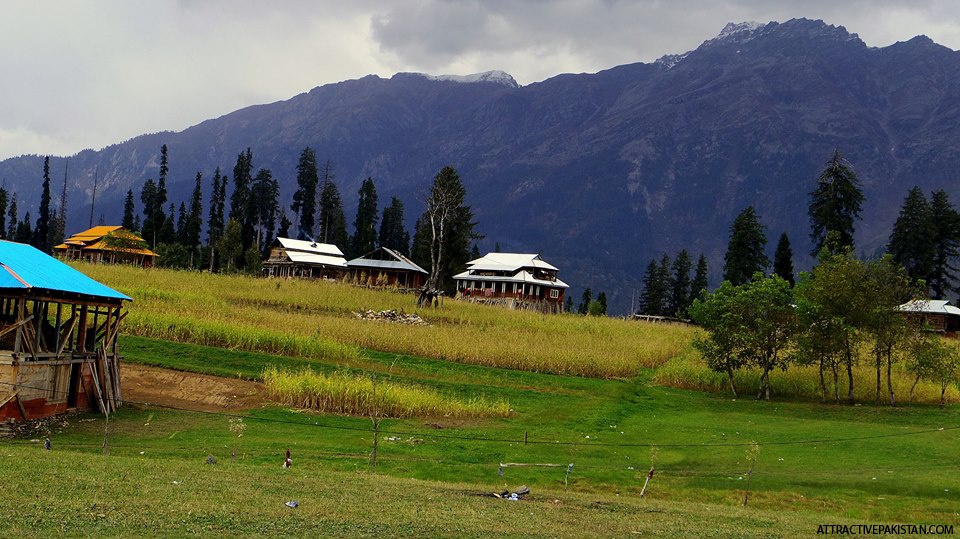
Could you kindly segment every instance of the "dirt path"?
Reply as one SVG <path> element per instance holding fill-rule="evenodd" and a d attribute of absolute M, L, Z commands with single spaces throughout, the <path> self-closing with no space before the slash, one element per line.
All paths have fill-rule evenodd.
<path fill-rule="evenodd" d="M 213 411 L 240 410 L 258 407 L 266 401 L 266 392 L 262 383 L 179 371 L 128 363 L 121 365 L 121 379 L 124 398 L 132 402 L 145 402 L 194 410 Z"/>

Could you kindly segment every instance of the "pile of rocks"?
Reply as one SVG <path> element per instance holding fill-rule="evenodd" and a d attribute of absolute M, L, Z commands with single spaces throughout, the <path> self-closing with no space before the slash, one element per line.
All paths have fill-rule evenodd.
<path fill-rule="evenodd" d="M 407 314 L 402 311 L 392 310 L 377 311 L 369 310 L 362 310 L 355 313 L 357 319 L 379 321 L 412 325 L 430 325 L 423 318 L 416 314 Z"/>

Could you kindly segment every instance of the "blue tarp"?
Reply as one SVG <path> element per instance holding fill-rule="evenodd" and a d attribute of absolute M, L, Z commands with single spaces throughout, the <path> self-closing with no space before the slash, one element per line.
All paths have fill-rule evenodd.
<path fill-rule="evenodd" d="M 106 298 L 132 301 L 132 298 L 118 292 L 94 280 L 54 258 L 31 246 L 24 244 L 0 240 L 0 289 L 36 289 L 79 294 L 96 298 Z"/>

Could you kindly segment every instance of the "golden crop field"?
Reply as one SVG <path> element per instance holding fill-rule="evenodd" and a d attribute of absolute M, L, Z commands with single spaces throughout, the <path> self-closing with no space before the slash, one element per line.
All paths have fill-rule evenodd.
<path fill-rule="evenodd" d="M 440 308 L 417 309 L 414 296 L 392 291 L 360 288 L 334 282 L 268 279 L 245 276 L 79 263 L 75 266 L 88 275 L 135 298 L 124 324 L 125 333 L 176 341 L 295 356 L 321 358 L 349 364 L 360 358 L 362 348 L 489 366 L 568 375 L 606 378 L 635 376 L 641 368 L 658 366 L 688 348 L 695 329 L 680 325 L 654 325 L 602 317 L 541 314 L 466 303 L 447 298 Z M 424 327 L 358 319 L 353 313 L 364 309 L 414 311 L 430 323 Z"/>

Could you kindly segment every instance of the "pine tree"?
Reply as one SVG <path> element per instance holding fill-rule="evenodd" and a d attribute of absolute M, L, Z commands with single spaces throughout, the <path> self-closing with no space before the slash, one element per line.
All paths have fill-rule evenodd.
<path fill-rule="evenodd" d="M 200 242 L 202 223 L 202 173 L 198 172 L 196 176 L 194 190 L 193 190 L 186 216 L 186 220 L 183 233 L 182 242 L 191 252 L 199 246 Z"/>
<path fill-rule="evenodd" d="M 934 244 L 936 232 L 929 202 L 919 186 L 914 186 L 908 193 L 903 203 L 889 239 L 888 250 L 894 260 L 905 268 L 909 277 L 914 281 L 929 279 L 932 269 L 935 249 Z"/>
<path fill-rule="evenodd" d="M 153 222 L 156 229 L 156 238 L 157 243 L 173 243 L 174 239 L 173 235 L 167 229 L 167 221 L 173 222 L 174 217 L 172 203 L 170 207 L 170 215 L 164 214 L 164 207 L 168 201 L 166 183 L 166 179 L 169 171 L 168 162 L 168 150 L 165 144 L 161 146 L 161 153 L 159 173 L 159 177 L 154 195 L 155 198 L 152 205 L 154 211 Z"/>
<path fill-rule="evenodd" d="M 276 236 L 286 238 L 290 237 L 290 228 L 293 223 L 289 219 L 285 211 L 281 212 L 281 217 L 278 231 Z"/>
<path fill-rule="evenodd" d="M 309 237 L 313 234 L 315 223 L 317 192 L 319 181 L 315 151 L 307 146 L 300 155 L 297 167 L 297 189 L 293 196 L 291 208 L 298 218 L 299 231 L 296 237 L 302 239 Z"/>
<path fill-rule="evenodd" d="M 430 273 L 426 287 L 451 292 L 453 284 L 450 278 L 464 267 L 470 256 L 469 248 L 471 241 L 481 238 L 474 231 L 473 212 L 465 203 L 466 191 L 457 172 L 453 167 L 445 166 L 436 175 L 426 202 L 427 207 L 422 219 L 430 232 Z"/>
<path fill-rule="evenodd" d="M 703 292 L 708 289 L 708 265 L 706 257 L 702 254 L 699 257 L 694 277 L 691 283 L 691 300 L 700 298 Z"/>
<path fill-rule="evenodd" d="M 376 189 L 372 178 L 368 177 L 362 184 L 358 192 L 359 197 L 357 210 L 354 225 L 354 234 L 351 239 L 349 258 L 360 257 L 376 248 L 377 240 L 378 203 Z"/>
<path fill-rule="evenodd" d="M 812 229 L 811 237 L 814 243 L 814 250 L 812 254 L 816 257 L 824 247 L 833 255 L 854 247 L 854 222 L 860 219 L 861 208 L 864 198 L 857 175 L 837 149 L 818 178 L 817 189 L 810 194 L 811 200 L 808 211 Z M 832 241 L 826 241 L 832 232 Z"/>
<path fill-rule="evenodd" d="M 280 210 L 279 205 L 279 185 L 269 169 L 260 169 L 253 181 L 251 188 L 251 204 L 254 216 L 254 228 L 256 233 L 255 246 L 259 252 L 267 252 L 274 241 L 278 214 Z M 248 268 L 252 272 L 256 268 Z"/>
<path fill-rule="evenodd" d="M 21 243 L 29 244 L 33 240 L 34 236 L 30 223 L 31 219 L 29 211 L 27 212 L 23 220 L 18 222 L 15 235 L 14 241 Z"/>
<path fill-rule="evenodd" d="M 157 190 L 156 185 L 153 179 L 147 179 L 141 191 L 140 198 L 143 208 L 143 220 L 141 228 L 142 237 L 149 243 L 152 248 L 156 247 L 160 227 L 162 226 L 162 222 L 156 222 L 155 219 L 158 213 L 155 207 L 157 200 Z"/>
<path fill-rule="evenodd" d="M 158 231 L 157 237 L 158 239 L 158 244 L 172 244 L 176 242 L 175 209 L 172 203 L 169 206 L 169 214 L 166 214 L 162 225 Z"/>
<path fill-rule="evenodd" d="M 19 241 L 16 240 L 18 221 L 17 198 L 16 192 L 14 192 L 11 197 L 8 216 L 9 220 L 9 227 L 6 236 L 10 241 Z"/>
<path fill-rule="evenodd" d="M 949 199 L 949 195 L 943 190 L 939 190 L 932 193 L 930 207 L 930 212 L 933 229 L 933 257 L 929 283 L 932 298 L 943 299 L 951 288 L 955 277 L 954 270 L 960 244 L 960 216 Z"/>
<path fill-rule="evenodd" d="M 405 255 L 409 255 L 409 248 L 410 238 L 409 234 L 404 227 L 404 204 L 396 197 L 392 197 L 390 206 L 384 207 L 379 232 L 379 242 L 381 246 L 395 250 Z"/>
<path fill-rule="evenodd" d="M 597 297 L 598 311 L 597 315 L 606 316 L 608 311 L 607 301 L 607 297 L 605 293 L 601 291 Z"/>
<path fill-rule="evenodd" d="M 49 157 L 45 157 L 43 167 L 43 179 L 41 196 L 39 210 L 39 214 L 32 244 L 38 249 L 46 253 L 51 253 L 51 247 L 49 240 L 51 209 L 50 180 Z"/>
<path fill-rule="evenodd" d="M 124 204 L 124 211 L 122 223 L 122 226 L 128 230 L 136 230 L 134 226 L 135 205 L 133 193 L 132 189 L 129 189 L 126 196 Z"/>
<path fill-rule="evenodd" d="M 340 194 L 335 182 L 335 177 L 332 164 L 328 159 L 325 163 L 322 175 L 322 185 L 319 208 L 320 217 L 318 222 L 319 230 L 316 241 L 333 244 L 344 250 L 348 249 L 348 238 L 344 213 Z"/>
<path fill-rule="evenodd" d="M 425 215 L 421 215 L 417 220 L 414 227 L 414 234 L 410 250 L 410 258 L 418 265 L 425 268 L 430 266 L 430 234 L 429 226 L 425 219 Z"/>
<path fill-rule="evenodd" d="M 481 254 L 478 246 L 475 242 L 471 249 L 470 254 L 470 258 L 471 260 L 475 260 L 481 257 Z"/>
<path fill-rule="evenodd" d="M 669 286 L 669 270 L 670 264 L 668 255 L 664 255 L 663 259 L 659 265 L 656 260 L 651 260 L 648 266 L 643 279 L 643 288 L 640 299 L 640 313 L 653 316 L 661 316 L 668 311 L 668 304 L 670 291 Z"/>
<path fill-rule="evenodd" d="M 207 244 L 210 249 L 209 269 L 212 273 L 217 264 L 217 253 L 219 253 L 219 239 L 223 236 L 225 223 L 224 217 L 227 178 L 221 175 L 221 171 L 218 166 L 215 170 L 212 185 L 211 195 L 207 226 L 208 226 L 208 237 Z"/>
<path fill-rule="evenodd" d="M 574 310 L 572 297 L 568 295 L 567 295 L 565 304 L 564 308 L 564 312 L 569 313 L 573 313 L 573 308 Z"/>
<path fill-rule="evenodd" d="M 691 302 L 691 286 L 690 272 L 692 269 L 692 261 L 686 250 L 680 250 L 672 264 L 670 284 L 671 290 L 669 306 L 668 310 L 669 316 L 673 316 L 679 318 L 686 318 L 686 312 Z"/>
<path fill-rule="evenodd" d="M 7 236 L 6 215 L 8 204 L 8 192 L 4 187 L 0 187 L 0 238 L 11 239 Z"/>
<path fill-rule="evenodd" d="M 794 273 L 792 248 L 786 232 L 783 232 L 778 242 L 774 257 L 774 261 L 773 268 L 774 274 L 779 276 L 789 283 L 792 289 L 795 285 L 795 278 Z"/>
<path fill-rule="evenodd" d="M 743 284 L 751 280 L 755 272 L 763 272 L 770 264 L 764 250 L 767 241 L 764 230 L 759 218 L 752 206 L 747 206 L 735 219 L 731 227 L 727 251 L 725 256 L 724 279 L 735 285 Z"/>
<path fill-rule="evenodd" d="M 185 203 L 181 202 L 176 223 L 176 231 L 175 235 L 176 239 L 176 243 L 186 246 L 187 211 Z"/>
<path fill-rule="evenodd" d="M 592 302 L 592 292 L 590 288 L 586 288 L 582 295 L 581 301 L 579 305 L 577 310 L 578 314 L 584 315 L 588 314 L 589 310 L 590 303 Z"/>

